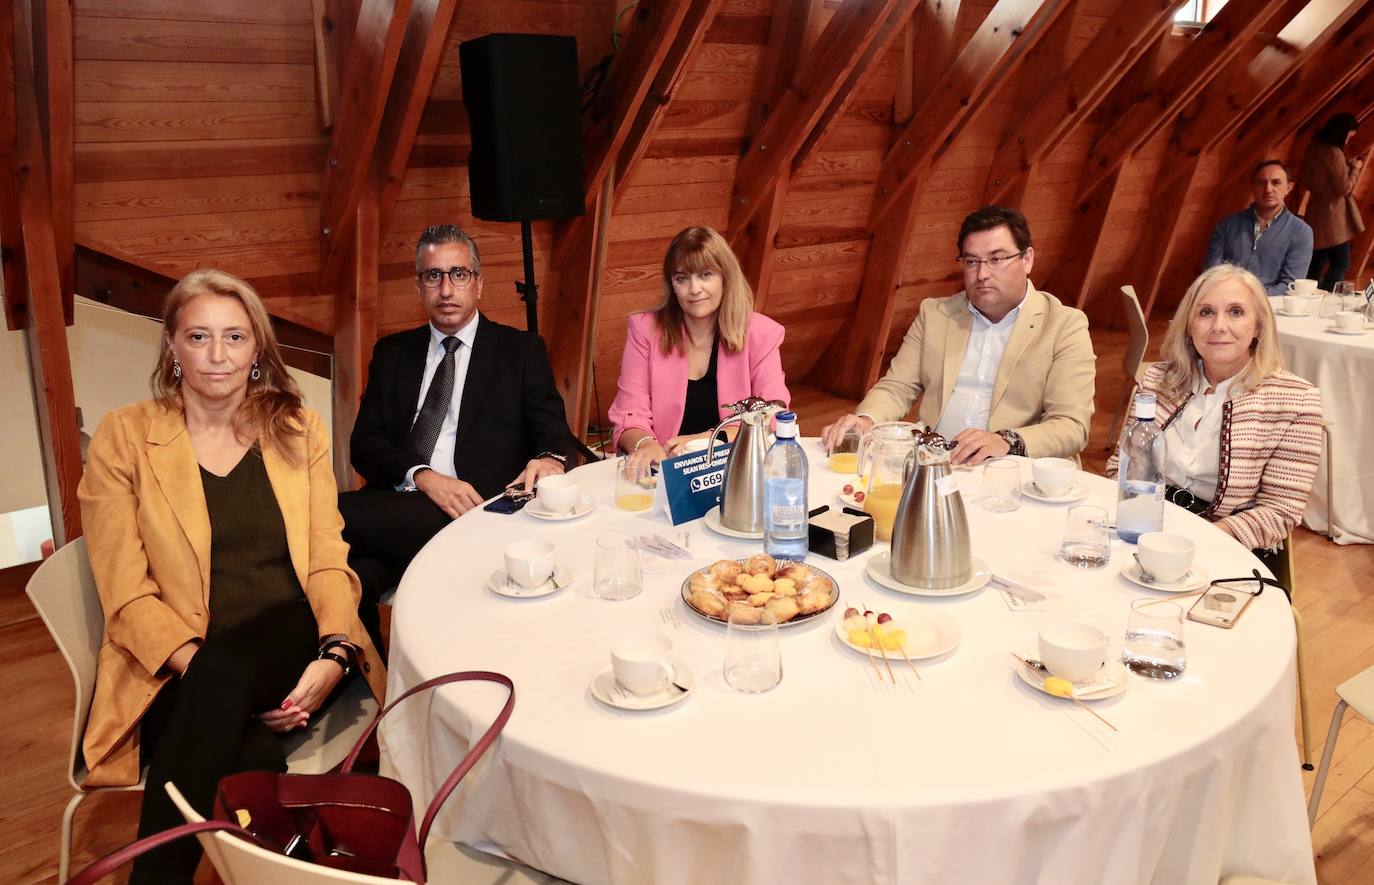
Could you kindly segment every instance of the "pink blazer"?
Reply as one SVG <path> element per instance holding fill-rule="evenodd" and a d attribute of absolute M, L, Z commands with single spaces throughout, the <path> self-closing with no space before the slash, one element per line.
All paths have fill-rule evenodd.
<path fill-rule="evenodd" d="M 684 413 L 689 370 L 686 354 L 678 350 L 664 356 L 659 345 L 658 330 L 652 313 L 639 313 L 630 315 L 616 398 L 608 411 L 613 427 L 613 446 L 618 446 L 621 433 L 630 428 L 639 428 L 650 432 L 662 443 L 679 434 Z M 750 318 L 744 348 L 738 353 L 731 353 L 720 345 L 717 357 L 717 380 L 718 404 L 734 402 L 751 395 L 791 403 L 778 352 L 784 337 L 784 327 L 759 313 L 753 313 Z M 720 410 L 721 419 L 729 414 Z"/>

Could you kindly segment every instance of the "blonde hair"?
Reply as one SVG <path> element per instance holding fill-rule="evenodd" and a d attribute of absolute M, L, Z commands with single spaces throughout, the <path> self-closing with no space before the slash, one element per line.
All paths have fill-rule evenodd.
<path fill-rule="evenodd" d="M 170 410 L 184 409 L 180 378 L 173 373 L 175 357 L 169 342 L 176 332 L 181 312 L 192 300 L 203 295 L 236 298 L 247 314 L 258 351 L 255 361 L 261 376 L 256 380 L 249 378 L 246 395 L 234 417 L 236 431 L 252 438 L 260 437 L 287 460 L 295 461 L 294 448 L 288 445 L 289 438 L 305 435 L 303 403 L 299 389 L 287 371 L 267 312 L 259 296 L 250 284 L 226 272 L 208 268 L 193 271 L 178 282 L 168 294 L 163 309 L 163 332 L 158 360 L 150 380 L 156 401 Z"/>
<path fill-rule="evenodd" d="M 1160 394 L 1172 402 L 1178 403 L 1194 391 L 1202 375 L 1198 365 L 1200 356 L 1188 332 L 1189 321 L 1193 317 L 1202 298 L 1217 286 L 1229 280 L 1237 280 L 1250 295 L 1258 324 L 1257 337 L 1250 347 L 1250 360 L 1237 376 L 1233 391 L 1237 394 L 1253 387 L 1265 378 L 1284 368 L 1277 340 L 1275 318 L 1262 284 L 1251 272 L 1231 264 L 1220 264 L 1205 271 L 1190 285 L 1167 328 L 1161 348 L 1165 371 Z"/>
<path fill-rule="evenodd" d="M 664 257 L 663 266 L 664 303 L 653 312 L 660 334 L 660 348 L 665 355 L 682 348 L 686 333 L 684 314 L 673 289 L 672 276 L 678 272 L 696 273 L 702 270 L 712 270 L 722 276 L 723 297 L 716 314 L 717 331 L 727 351 L 736 354 L 744 348 L 750 316 L 753 310 L 753 292 L 736 257 L 725 239 L 713 228 L 693 225 L 675 235 Z"/>

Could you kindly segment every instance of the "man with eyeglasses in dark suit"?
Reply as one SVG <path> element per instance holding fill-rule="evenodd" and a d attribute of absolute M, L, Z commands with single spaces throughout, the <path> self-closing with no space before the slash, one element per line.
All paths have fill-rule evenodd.
<path fill-rule="evenodd" d="M 373 351 L 367 381 L 350 441 L 352 465 L 367 482 L 364 489 L 339 495 L 339 507 L 345 521 L 344 537 L 351 547 L 349 561 L 364 587 L 360 614 L 380 649 L 377 606 L 378 597 L 395 584 L 420 548 L 450 521 L 514 484 L 531 491 L 540 477 L 561 473 L 580 462 L 582 448 L 569 430 L 543 342 L 537 335 L 493 322 L 477 311 L 482 292 L 480 253 L 476 243 L 458 227 L 444 223 L 424 230 L 417 243 L 415 289 L 429 319 L 426 325 L 379 339 Z"/>
<path fill-rule="evenodd" d="M 855 411 L 822 430 L 823 443 L 832 450 L 851 426 L 864 433 L 876 423 L 902 420 L 919 400 L 918 420 L 955 443 L 951 456 L 952 463 L 975 465 L 1002 455 L 1075 458 L 1087 443 L 1095 385 L 1095 358 L 1085 313 L 1032 286 L 1029 279 L 1035 256 L 1027 220 L 1018 210 L 996 205 L 979 208 L 964 219 L 959 234 L 957 259 L 965 289 L 954 296 L 924 300 L 885 376 L 870 390 Z"/>

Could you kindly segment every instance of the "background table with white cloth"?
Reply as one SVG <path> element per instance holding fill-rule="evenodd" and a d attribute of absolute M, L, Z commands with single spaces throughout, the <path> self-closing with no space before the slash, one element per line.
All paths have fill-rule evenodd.
<path fill-rule="evenodd" d="M 1326 533 L 1332 513 L 1335 523 L 1334 539 L 1341 544 L 1374 543 L 1374 460 L 1364 457 L 1364 448 L 1374 437 L 1374 400 L 1369 391 L 1374 381 L 1374 329 L 1355 336 L 1327 331 L 1334 320 L 1317 316 L 1292 317 L 1279 315 L 1277 319 L 1280 346 L 1286 369 L 1320 387 L 1324 419 L 1331 422 L 1332 452 L 1324 452 L 1303 522 L 1314 531 Z M 1327 469 L 1333 469 L 1333 501 L 1327 501 Z"/>
<path fill-rule="evenodd" d="M 1286 597 L 1271 588 L 1253 603 L 1232 631 L 1184 621 L 1188 660 L 1185 675 L 1167 683 L 1131 675 L 1124 694 L 1093 704 L 1120 731 L 1112 732 L 1083 710 L 1027 686 L 1015 675 L 1009 650 L 1035 656 L 1037 629 L 1064 617 L 1087 621 L 1110 635 L 1109 656 L 1119 655 L 1130 601 L 1158 594 L 1129 583 L 1119 574 L 1134 548 L 1114 538 L 1110 567 L 1078 570 L 1054 559 L 1068 508 L 1027 500 L 1015 513 L 989 514 L 975 504 L 982 469 L 956 473 L 968 508 L 974 553 L 998 574 L 1046 592 L 1065 606 L 1061 613 L 1013 612 L 993 587 L 953 599 L 921 599 L 884 590 L 864 575 L 864 566 L 886 543 L 840 564 L 814 555 L 809 560 L 838 579 L 841 600 L 826 616 L 780 630 L 784 675 L 780 686 L 759 696 L 735 692 L 722 680 L 725 626 L 704 621 L 681 602 L 679 586 L 693 567 L 758 552 L 761 544 L 712 536 L 700 521 L 673 528 L 663 515 L 630 514 L 612 508 L 613 464 L 602 462 L 575 471 L 600 506 L 581 520 L 559 523 L 477 510 L 453 522 L 426 547 L 408 570 L 394 604 L 389 694 L 450 670 L 493 669 L 510 675 L 518 688 L 514 715 L 497 746 L 466 780 L 435 825 L 440 836 L 507 854 L 566 879 L 583 883 L 1003 883 L 1215 885 L 1224 874 L 1259 874 L 1295 885 L 1316 882 L 1294 735 L 1294 627 Z M 383 728 L 383 770 L 401 779 L 423 802 L 499 710 L 502 692 L 459 685 L 397 709 Z M 879 686 L 865 657 L 841 645 L 832 628 L 851 603 L 911 621 L 934 609 L 958 619 L 963 641 L 946 656 L 920 662 L 921 681 Z M 596 701 L 588 683 L 609 664 L 609 645 L 620 635 L 656 629 L 672 636 L 675 657 L 696 675 L 693 694 L 677 706 L 650 713 L 623 712 Z M 645 556 L 646 591 L 629 602 L 606 602 L 590 596 L 595 537 L 615 531 L 681 538 L 689 531 L 693 562 Z M 540 600 L 511 600 L 485 589 L 507 542 L 519 537 L 547 538 L 576 578 L 573 586 Z M 1214 578 L 1247 575 L 1258 563 L 1241 545 L 1199 518 L 1168 504 L 1164 527 L 1197 540 L 1200 567 Z M 845 478 L 826 471 L 816 440 L 808 440 L 810 504 L 832 503 Z M 1091 502 L 1114 510 L 1115 484 L 1080 472 Z"/>

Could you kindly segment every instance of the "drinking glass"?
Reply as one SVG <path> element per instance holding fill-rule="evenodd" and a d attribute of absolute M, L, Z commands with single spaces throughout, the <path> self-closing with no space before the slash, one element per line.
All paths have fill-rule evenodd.
<path fill-rule="evenodd" d="M 1122 661 L 1133 672 L 1150 678 L 1171 679 L 1180 676 L 1185 671 L 1186 657 L 1183 635 L 1183 608 L 1176 603 L 1154 599 L 1140 599 L 1132 602 L 1125 637 Z"/>
<path fill-rule="evenodd" d="M 1333 293 L 1322 294 L 1318 314 L 1320 318 L 1331 318 L 1342 309 L 1342 297 Z"/>
<path fill-rule="evenodd" d="M 617 466 L 615 497 L 615 504 L 619 509 L 631 511 L 642 511 L 652 508 L 654 495 L 658 480 L 657 474 L 651 472 L 640 476 L 635 467 L 631 465 L 628 455 L 623 455 L 618 459 Z"/>
<path fill-rule="evenodd" d="M 758 693 L 768 691 L 781 683 L 782 669 L 777 623 L 770 611 L 754 609 L 742 610 L 738 609 L 729 614 L 727 630 L 724 675 L 726 682 L 736 690 L 748 693 Z"/>
<path fill-rule="evenodd" d="M 982 480 L 982 491 L 978 502 L 984 509 L 994 512 L 1009 512 L 1018 509 L 1022 502 L 1022 496 L 1019 463 L 1011 457 L 989 459 L 984 465 Z"/>
<path fill-rule="evenodd" d="M 1110 557 L 1110 542 L 1106 510 L 1100 507 L 1089 505 L 1081 505 L 1068 508 L 1066 528 L 1059 555 L 1060 559 L 1069 564 L 1081 568 L 1101 568 L 1108 564 Z"/>
<path fill-rule="evenodd" d="M 1358 310 L 1363 307 L 1362 300 L 1355 290 L 1354 283 L 1350 281 L 1341 281 L 1334 284 L 1332 292 L 1339 300 L 1340 310 L 1351 311 Z"/>
<path fill-rule="evenodd" d="M 845 433 L 841 440 L 830 452 L 828 462 L 829 469 L 834 472 L 844 474 L 857 474 L 858 462 L 858 452 L 861 436 L 859 430 L 855 427 L 850 427 Z"/>
<path fill-rule="evenodd" d="M 597 538 L 596 550 L 593 587 L 592 594 L 599 598 L 612 601 L 628 600 L 637 596 L 643 591 L 643 579 L 639 552 L 632 537 L 625 535 L 613 535 Z"/>

